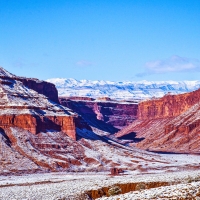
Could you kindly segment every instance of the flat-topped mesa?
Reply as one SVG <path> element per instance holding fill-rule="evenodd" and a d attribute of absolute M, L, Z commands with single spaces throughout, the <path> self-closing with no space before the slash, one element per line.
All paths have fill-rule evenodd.
<path fill-rule="evenodd" d="M 100 101 L 112 101 L 112 99 L 108 97 L 99 97 L 95 100 Z"/>
<path fill-rule="evenodd" d="M 8 72 L 2 68 L 0 68 L 0 128 L 4 128 L 17 127 L 25 129 L 34 134 L 42 132 L 52 131 L 61 131 L 65 133 L 73 139 L 76 139 L 75 122 L 76 115 L 69 109 L 63 106 L 58 103 L 58 98 L 57 91 L 54 85 L 50 83 L 36 79 L 29 79 L 16 76 Z"/>
<path fill-rule="evenodd" d="M 63 98 L 67 100 L 78 101 L 94 101 L 95 99 L 94 98 L 86 97 L 70 96 L 70 97 L 65 96 L 67 97 L 62 96 L 61 98 Z"/>
<path fill-rule="evenodd" d="M 168 94 L 163 97 L 158 99 L 154 99 L 141 102 L 138 107 L 138 118 L 143 120 L 148 119 L 156 119 L 170 117 L 175 117 L 183 113 L 195 104 L 199 102 L 200 98 L 200 89 L 193 92 L 182 94 L 176 95 L 172 95 Z"/>

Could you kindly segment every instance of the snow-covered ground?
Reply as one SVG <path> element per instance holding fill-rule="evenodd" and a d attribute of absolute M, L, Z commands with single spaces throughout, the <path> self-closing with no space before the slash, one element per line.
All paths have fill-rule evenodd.
<path fill-rule="evenodd" d="M 177 94 L 188 92 L 196 90 L 200 88 L 200 81 L 155 81 L 124 81 L 122 82 L 106 81 L 76 80 L 72 78 L 67 79 L 63 78 L 55 78 L 51 79 L 46 80 L 54 84 L 55 84 L 58 90 L 59 96 L 83 96 L 96 98 L 101 97 L 109 97 L 113 99 L 122 99 L 126 100 L 131 99 L 139 100 L 148 98 L 157 97 L 161 97 L 168 93 Z"/>
<path fill-rule="evenodd" d="M 99 174 L 89 173 L 76 174 L 62 173 L 57 173 L 37 174 L 18 176 L 0 176 L 0 200 L 6 200 L 10 199 L 14 200 L 30 200 L 34 199 L 47 200 L 62 199 L 73 200 L 71 199 L 85 200 L 90 198 L 85 194 L 89 194 L 88 191 L 95 190 L 99 190 L 104 187 L 111 187 L 118 184 L 137 183 L 144 183 L 147 185 L 152 182 L 157 183 L 167 182 L 167 186 L 163 186 L 155 188 L 138 191 L 131 192 L 121 195 L 110 197 L 102 197 L 98 199 L 139 199 L 166 199 L 182 197 L 197 196 L 200 186 L 200 170 L 196 171 L 167 172 L 164 173 L 150 174 L 144 174 L 132 173 L 127 175 L 115 176 L 111 176 L 107 174 L 97 173 Z M 198 197 L 194 198 L 198 200 Z M 192 199 L 190 198 L 184 198 L 187 199 Z"/>

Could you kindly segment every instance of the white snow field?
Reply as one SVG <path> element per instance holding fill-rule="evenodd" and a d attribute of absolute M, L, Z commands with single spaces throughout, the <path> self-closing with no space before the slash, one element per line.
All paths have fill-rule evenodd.
<path fill-rule="evenodd" d="M 134 100 L 138 100 L 150 98 L 155 97 L 161 97 L 168 93 L 175 94 L 179 94 L 196 90 L 200 88 L 200 81 L 160 81 L 121 81 L 123 82 L 105 81 L 78 80 L 71 78 L 53 78 L 51 79 L 45 80 L 56 85 L 60 97 L 65 96 L 69 97 L 73 96 L 77 96 L 81 97 L 83 96 L 96 98 L 101 97 L 109 97 L 113 99 Z"/>

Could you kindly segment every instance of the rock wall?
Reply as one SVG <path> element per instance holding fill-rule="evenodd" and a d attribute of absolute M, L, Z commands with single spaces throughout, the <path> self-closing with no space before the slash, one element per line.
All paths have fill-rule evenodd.
<path fill-rule="evenodd" d="M 37 79 L 25 78 L 20 78 L 19 77 L 15 78 L 15 79 L 20 81 L 27 87 L 34 90 L 40 94 L 42 94 L 46 96 L 51 100 L 57 103 L 59 103 L 58 96 L 58 92 L 54 84 L 44 81 L 41 81 Z"/>
<path fill-rule="evenodd" d="M 138 112 L 138 118 L 141 119 L 154 119 L 170 117 L 174 117 L 179 115 L 183 113 L 190 108 L 190 107 L 199 102 L 200 98 L 200 89 L 193 92 L 177 95 L 172 95 L 168 94 L 161 98 L 157 99 L 150 100 L 139 103 Z"/>
<path fill-rule="evenodd" d="M 59 98 L 61 104 L 71 109 L 75 112 L 77 113 L 85 119 L 89 124 L 109 132 L 115 132 L 120 129 L 128 125 L 136 119 L 137 115 L 137 113 L 138 105 L 133 103 L 125 103 L 113 101 L 106 101 L 82 100 L 76 100 L 64 98 Z"/>
<path fill-rule="evenodd" d="M 75 128 L 74 117 L 70 116 L 40 116 L 25 114 L 22 114 L 18 115 L 0 115 L 0 128 L 17 127 L 22 128 L 29 131 L 34 134 L 36 134 L 40 132 L 45 132 L 48 130 L 52 130 L 61 131 L 65 133 L 70 137 L 75 140 L 76 140 L 76 133 Z"/>
<path fill-rule="evenodd" d="M 161 98 L 142 102 L 139 104 L 138 115 L 138 119 L 131 124 L 114 135 L 118 138 L 125 137 L 129 137 L 129 144 L 146 150 L 159 152 L 182 153 L 191 153 L 200 154 L 200 139 L 199 135 L 200 127 L 200 103 L 199 105 L 200 97 L 200 90 L 198 90 L 193 92 L 179 95 L 168 95 Z"/>
<path fill-rule="evenodd" d="M 0 127 L 4 129 L 4 128 L 13 127 L 18 126 L 16 127 L 24 128 L 24 129 L 29 131 L 34 134 L 38 133 L 37 132 L 37 121 L 35 117 L 31 115 L 25 114 L 23 115 L 0 115 Z"/>
<path fill-rule="evenodd" d="M 14 76 L 10 77 L 6 76 L 2 76 L 0 73 L 0 83 L 6 85 L 14 84 L 13 83 L 14 80 L 22 82 L 25 86 L 41 94 L 45 95 L 49 99 L 57 103 L 59 103 L 58 96 L 58 92 L 54 84 L 44 81 L 38 80 L 40 79 L 30 78 Z"/>

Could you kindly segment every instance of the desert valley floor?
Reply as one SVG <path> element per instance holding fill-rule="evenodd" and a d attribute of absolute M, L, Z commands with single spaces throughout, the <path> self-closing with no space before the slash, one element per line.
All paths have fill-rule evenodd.
<path fill-rule="evenodd" d="M 34 200 L 38 199 L 45 200 L 55 199 L 59 200 L 87 200 L 91 199 L 118 200 L 127 200 L 136 199 L 134 200 L 151 199 L 200 199 L 200 170 L 196 170 L 188 169 L 189 170 L 174 172 L 167 172 L 163 170 L 157 170 L 153 172 L 143 172 L 137 171 L 133 172 L 125 172 L 125 174 L 118 176 L 110 176 L 107 172 L 97 173 L 86 172 L 82 173 L 67 173 L 63 172 L 25 175 L 21 176 L 0 176 L 0 199 L 5 200 L 11 199 L 14 200 Z M 115 187 L 116 186 L 120 186 L 122 194 L 113 196 L 107 197 L 109 188 Z M 190 155 L 186 157 L 190 159 Z"/>
<path fill-rule="evenodd" d="M 60 200 L 76 200 L 102 199 L 125 200 L 138 199 L 136 200 L 145 199 L 200 199 L 200 172 L 199 168 L 200 162 L 200 156 L 196 155 L 170 154 L 159 155 L 160 159 L 167 160 L 173 164 L 167 168 L 160 166 L 156 168 L 148 170 L 148 168 L 142 170 L 139 168 L 135 170 L 130 170 L 124 171 L 124 173 L 117 176 L 111 176 L 109 171 L 99 172 L 68 172 L 40 173 L 15 176 L 0 176 L 0 199 L 5 200 L 11 199 L 14 200 L 34 200 L 38 199 L 45 200 L 55 199 Z M 121 194 L 108 197 L 108 190 L 118 185 L 121 189 Z"/>

